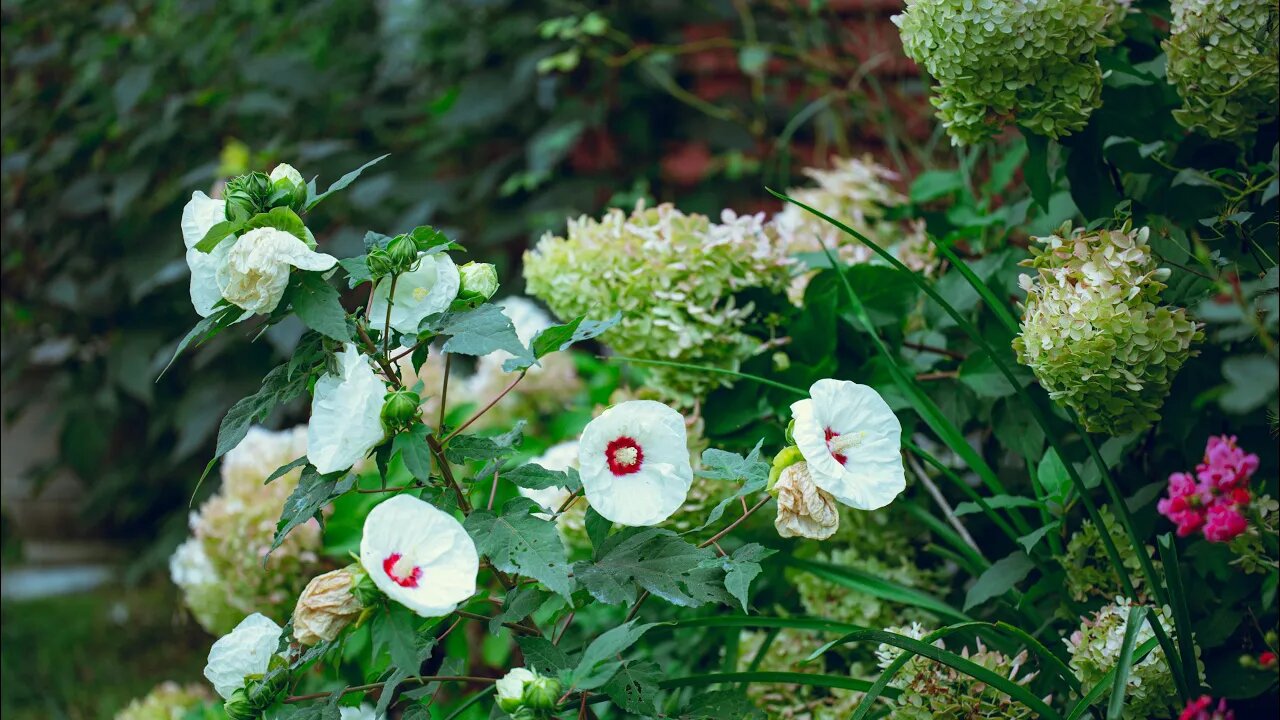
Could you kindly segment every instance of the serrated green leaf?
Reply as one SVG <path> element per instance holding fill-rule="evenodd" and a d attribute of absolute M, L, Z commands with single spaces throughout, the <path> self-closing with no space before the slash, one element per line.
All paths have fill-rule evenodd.
<path fill-rule="evenodd" d="M 623 662 L 611 679 L 600 687 L 600 691 L 609 697 L 620 708 L 628 712 L 645 717 L 655 714 L 657 697 L 660 690 L 658 682 L 666 675 L 655 662 L 645 661 L 637 662 Z"/>
<path fill-rule="evenodd" d="M 323 277 L 320 273 L 310 272 L 294 272 L 291 280 L 289 293 L 287 298 L 298 317 L 307 327 L 331 339 L 346 343 L 352 339 L 346 320 L 346 312 L 342 305 L 338 292 Z"/>
<path fill-rule="evenodd" d="M 483 356 L 499 350 L 505 351 L 516 357 L 526 357 L 530 352 L 521 342 L 511 321 L 497 305 L 486 304 L 467 311 L 447 314 L 437 334 L 449 337 L 442 347 L 442 352 L 476 356 Z"/>
<path fill-rule="evenodd" d="M 292 470 L 306 465 L 308 461 L 307 457 L 304 455 L 278 468 L 265 480 L 263 484 L 268 484 L 288 473 Z"/>
<path fill-rule="evenodd" d="M 639 624 L 633 620 L 622 625 L 604 632 L 589 644 L 570 676 L 570 685 L 580 690 L 588 690 L 600 687 L 610 680 L 620 667 L 622 663 L 613 659 L 628 649 L 650 629 L 664 623 L 653 623 Z"/>
<path fill-rule="evenodd" d="M 691 529 L 684 534 L 700 531 L 719 521 L 730 504 L 739 499 L 759 492 L 768 484 L 769 464 L 760 460 L 760 450 L 763 443 L 762 438 L 746 457 L 713 448 L 704 451 L 701 460 L 702 469 L 697 472 L 699 476 L 710 479 L 738 482 L 743 483 L 734 493 L 724 498 L 711 509 L 703 523 Z"/>
<path fill-rule="evenodd" d="M 356 257 L 340 259 L 339 264 L 348 275 L 348 288 L 354 288 L 366 282 L 371 282 L 373 278 L 367 264 L 367 255 L 362 255 Z"/>
<path fill-rule="evenodd" d="M 399 452 L 406 468 L 415 479 L 421 482 L 427 482 L 431 479 L 432 457 L 427 440 L 430 433 L 428 428 L 420 422 L 395 435 L 392 445 L 392 454 Z"/>
<path fill-rule="evenodd" d="M 308 199 L 305 209 L 309 211 L 330 195 L 344 189 L 357 179 L 365 170 L 389 156 L 388 154 L 384 154 L 345 174 L 335 182 L 322 194 L 314 195 L 314 180 L 308 187 Z"/>
<path fill-rule="evenodd" d="M 226 238 L 239 232 L 244 224 L 235 221 L 224 220 L 212 226 L 206 233 L 204 237 L 193 246 L 196 250 L 205 253 L 209 253 Z"/>
<path fill-rule="evenodd" d="M 322 523 L 321 511 L 329 502 L 353 488 L 355 484 L 355 475 L 344 472 L 321 475 L 309 464 L 303 470 L 299 483 L 284 504 L 273 541 L 268 553 L 276 549 L 293 529 L 313 518 Z"/>
<path fill-rule="evenodd" d="M 265 228 L 273 228 L 290 234 L 302 241 L 310 247 L 314 247 L 314 242 L 308 235 L 302 219 L 289 207 L 275 207 L 267 212 L 257 214 L 244 223 L 237 232 L 241 231 L 247 232 L 254 229 Z"/>
<path fill-rule="evenodd" d="M 445 449 L 445 456 L 450 462 L 461 463 L 471 460 L 494 461 L 509 457 L 522 442 L 525 422 L 521 420 L 509 431 L 498 436 L 459 435 L 451 439 Z M 479 473 L 477 477 L 486 477 L 493 471 Z"/>
<path fill-rule="evenodd" d="M 543 674 L 554 675 L 573 667 L 573 663 L 569 656 L 559 647 L 555 645 L 549 640 L 540 636 L 521 635 L 517 637 L 516 641 L 525 657 L 526 665 Z"/>
<path fill-rule="evenodd" d="M 574 567 L 578 579 L 596 599 L 609 605 L 635 600 L 637 585 L 652 594 L 673 604 L 686 607 L 694 607 L 710 602 L 724 601 L 727 597 L 723 587 L 723 572 L 717 567 L 709 567 L 703 564 L 714 557 L 713 551 L 690 544 L 671 531 L 659 528 L 628 528 L 604 540 L 595 560 L 579 562 Z"/>
<path fill-rule="evenodd" d="M 727 591 L 740 602 L 744 612 L 748 612 L 748 593 L 750 584 L 762 571 L 759 561 L 776 553 L 773 549 L 766 548 L 756 543 L 748 543 L 736 549 L 730 556 L 717 559 L 725 573 L 724 584 Z"/>
<path fill-rule="evenodd" d="M 495 567 L 505 572 L 515 572 L 536 579 L 553 591 L 567 598 L 573 592 L 574 583 L 563 543 L 553 521 L 533 516 L 542 509 L 536 503 L 528 498 L 518 497 L 505 502 L 500 516 L 486 509 L 476 509 L 465 520 L 464 527 L 473 539 L 479 552 L 488 557 Z"/>
<path fill-rule="evenodd" d="M 532 585 L 521 585 L 508 592 L 504 600 L 502 610 L 490 619 L 488 627 L 491 634 L 498 634 L 502 629 L 504 623 L 514 623 L 526 618 L 545 602 L 548 597 L 547 593 Z"/>
<path fill-rule="evenodd" d="M 567 323 L 551 326 L 538 333 L 531 342 L 531 348 L 536 358 L 541 358 L 553 352 L 565 350 L 575 343 L 595 338 L 615 325 L 621 320 L 621 313 L 616 313 L 613 317 L 600 321 L 587 320 L 584 314 Z"/>
<path fill-rule="evenodd" d="M 227 306 L 217 309 L 210 315 L 198 322 L 178 343 L 171 358 L 157 378 L 156 383 L 164 375 L 178 357 L 194 342 L 198 346 L 239 320 L 245 311 L 237 306 Z"/>
<path fill-rule="evenodd" d="M 502 473 L 502 478 L 511 482 L 517 486 L 528 489 L 543 489 L 553 487 L 564 488 L 572 492 L 582 487 L 577 471 L 571 468 L 564 471 L 549 470 L 535 463 L 528 463 Z"/>

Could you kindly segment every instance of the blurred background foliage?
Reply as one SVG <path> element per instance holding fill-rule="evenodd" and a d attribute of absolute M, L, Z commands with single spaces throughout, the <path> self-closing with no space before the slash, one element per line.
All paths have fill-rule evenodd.
<path fill-rule="evenodd" d="M 923 115 L 891 112 L 905 97 L 878 80 L 909 72 L 889 31 L 886 11 L 873 2 L 850 22 L 822 3 L 808 8 L 789 2 L 615 3 L 589 8 L 574 2 L 429 2 L 418 0 L 287 2 L 145 0 L 95 4 L 16 1 L 3 2 L 3 372 L 6 418 L 30 410 L 58 450 L 32 471 L 37 483 L 68 470 L 83 483 L 81 530 L 123 539 L 154 538 L 159 522 L 168 532 L 142 565 L 159 563 L 181 533 L 183 513 L 221 415 L 297 340 L 302 328 L 282 324 L 253 346 L 216 340 L 156 381 L 176 339 L 193 323 L 177 226 L 181 206 L 195 188 L 207 190 L 229 175 L 287 160 L 324 182 L 378 154 L 392 154 L 339 201 L 328 204 L 312 229 L 338 255 L 356 247 L 365 227 L 393 233 L 427 222 L 449 229 L 481 259 L 498 262 L 512 291 L 519 290 L 517 259 L 532 237 L 606 205 L 679 198 L 683 210 L 707 212 L 770 206 L 763 185 L 785 187 L 809 159 L 874 143 L 901 168 L 922 163 L 936 139 Z"/>

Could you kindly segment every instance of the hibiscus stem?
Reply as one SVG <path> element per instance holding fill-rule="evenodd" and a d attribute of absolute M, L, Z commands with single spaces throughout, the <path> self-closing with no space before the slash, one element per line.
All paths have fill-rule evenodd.
<path fill-rule="evenodd" d="M 576 501 L 581 495 L 581 489 L 574 491 L 562 504 L 559 509 L 555 513 L 557 517 L 567 511 Z"/>
<path fill-rule="evenodd" d="M 444 352 L 444 362 L 443 375 L 439 406 L 438 415 L 437 432 L 443 429 L 445 420 L 450 376 L 451 360 L 451 354 Z"/>
<path fill-rule="evenodd" d="M 339 691 L 315 693 L 311 694 L 291 696 L 284 699 L 285 703 L 295 703 L 332 697 L 335 693 L 341 696 L 353 693 L 378 689 L 384 687 L 385 681 L 363 685 L 349 687 Z M 431 682 L 458 682 L 495 683 L 498 678 L 475 676 L 451 676 L 435 675 L 433 676 L 418 676 L 407 678 L 401 682 L 406 683 L 414 683 L 423 684 Z"/>
<path fill-rule="evenodd" d="M 367 331 L 361 323 L 356 323 L 357 332 L 367 352 L 379 365 L 385 377 L 398 389 L 402 387 L 401 383 L 398 376 L 392 367 L 387 361 L 385 357 L 378 354 L 376 346 L 373 342 Z"/>
<path fill-rule="evenodd" d="M 492 510 L 496 497 L 496 495 L 500 478 L 500 470 L 495 470 L 491 487 L 491 492 L 487 502 L 486 509 Z"/>
<path fill-rule="evenodd" d="M 441 444 L 431 435 L 427 435 L 427 443 L 431 452 L 435 458 L 442 475 L 452 488 L 457 498 L 460 507 L 465 514 L 470 514 L 472 507 L 453 475 L 452 469 L 444 455 Z"/>
<path fill-rule="evenodd" d="M 398 275 L 392 274 L 387 302 L 387 306 L 384 321 L 384 325 L 382 341 L 383 347 L 383 357 L 389 356 L 389 341 L 391 333 L 390 321 L 392 306 L 398 278 Z"/>
<path fill-rule="evenodd" d="M 444 438 L 441 444 L 447 444 L 452 438 L 456 436 L 476 421 L 500 401 L 526 376 L 527 369 L 521 371 L 501 392 L 483 407 L 476 412 L 457 428 Z"/>
<path fill-rule="evenodd" d="M 503 622 L 502 625 L 515 631 L 533 635 L 540 635 L 540 631 L 528 626 L 510 622 Z M 456 610 L 454 614 L 458 615 L 461 618 L 489 622 L 494 618 L 481 614 L 468 612 L 466 611 Z"/>

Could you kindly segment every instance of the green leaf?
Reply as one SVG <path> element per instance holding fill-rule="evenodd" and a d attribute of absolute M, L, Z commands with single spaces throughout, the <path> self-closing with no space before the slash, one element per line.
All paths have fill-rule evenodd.
<path fill-rule="evenodd" d="M 964 607 L 966 611 L 994 597 L 999 596 L 1012 589 L 1016 584 L 1024 579 L 1034 567 L 1032 560 L 1022 551 L 1016 551 L 996 562 L 979 576 L 974 584 L 967 592 Z"/>
<path fill-rule="evenodd" d="M 309 464 L 303 470 L 299 483 L 284 504 L 273 541 L 268 553 L 278 548 L 288 534 L 295 528 L 313 518 L 323 524 L 321 512 L 329 502 L 354 488 L 356 477 L 346 471 L 321 475 Z"/>
<path fill-rule="evenodd" d="M 692 720 L 722 720 L 727 717 L 737 720 L 767 720 L 767 715 L 754 704 L 742 688 L 730 688 L 706 692 L 696 693 L 680 717 Z M 701 675 L 665 681 L 668 687 L 672 687 L 671 683 L 687 680 L 691 686 L 715 685 L 714 676 Z M 791 673 L 798 675 L 802 673 Z"/>
<path fill-rule="evenodd" d="M 283 206 L 273 208 L 267 212 L 257 214 L 244 223 L 240 229 L 246 232 L 250 230 L 261 228 L 271 228 L 287 232 L 305 243 L 310 247 L 314 247 L 314 242 L 308 235 L 303 221 L 291 208 Z"/>
<path fill-rule="evenodd" d="M 622 663 L 613 659 L 631 647 L 643 635 L 650 629 L 664 623 L 653 623 L 639 624 L 634 620 L 604 632 L 588 645 L 570 676 L 570 685 L 580 690 L 588 690 L 600 687 L 610 680 L 620 667 Z"/>
<path fill-rule="evenodd" d="M 307 465 L 308 460 L 305 455 L 294 460 L 289 463 L 278 468 L 264 481 L 264 485 L 268 484 L 281 477 L 294 469 Z"/>
<path fill-rule="evenodd" d="M 445 449 L 446 459 L 454 463 L 460 463 L 470 460 L 492 461 L 510 456 L 523 440 L 524 421 L 519 421 L 512 430 L 501 435 L 489 437 L 477 435 L 460 435 L 451 439 Z"/>
<path fill-rule="evenodd" d="M 1071 479 L 1065 465 L 1059 456 L 1056 449 L 1050 448 L 1043 456 L 1036 470 L 1036 478 L 1045 494 L 1047 499 L 1057 503 L 1060 508 L 1065 508 L 1072 489 Z"/>
<path fill-rule="evenodd" d="M 1018 538 L 1019 543 L 1027 554 L 1030 554 L 1034 548 L 1045 535 L 1059 527 L 1061 521 L 1055 520 L 1036 529 L 1029 533 Z"/>
<path fill-rule="evenodd" d="M 587 320 L 584 314 L 565 324 L 551 326 L 541 331 L 532 339 L 531 346 L 532 356 L 539 359 L 553 352 L 562 351 L 579 342 L 595 338 L 618 323 L 621 318 L 621 313 L 615 313 L 614 317 L 601 321 Z M 504 370 L 510 372 L 527 368 L 532 364 L 532 359 L 526 356 L 509 359 L 504 364 Z"/>
<path fill-rule="evenodd" d="M 416 423 L 395 436 L 392 446 L 392 454 L 399 452 L 405 467 L 416 480 L 425 483 L 431 481 L 432 457 L 427 438 L 430 434 L 429 428 L 421 423 Z"/>
<path fill-rule="evenodd" d="M 962 362 L 958 370 L 960 381 L 982 398 L 999 398 L 1012 395 L 1018 391 L 997 367 L 987 354 L 974 354 Z M 1015 372 L 1019 381 L 1024 387 L 1030 383 L 1031 378 L 1028 374 Z"/>
<path fill-rule="evenodd" d="M 1117 660 L 1116 672 L 1108 705 L 1107 720 L 1120 720 L 1123 716 L 1127 683 L 1131 670 L 1134 651 L 1138 634 L 1144 622 L 1148 607 L 1134 604 L 1130 609 L 1126 624 L 1125 633 Z"/>
<path fill-rule="evenodd" d="M 1052 192 L 1053 184 L 1049 168 L 1049 140 L 1044 136 L 1023 130 L 1022 134 L 1027 144 L 1027 158 L 1023 168 L 1024 179 L 1028 186 L 1037 205 L 1046 212 L 1049 208 L 1049 199 Z"/>
<path fill-rule="evenodd" d="M 696 474 L 704 478 L 742 483 L 738 490 L 718 503 L 712 509 L 703 523 L 685 533 L 697 532 L 719 521 L 729 505 L 740 498 L 749 496 L 763 490 L 767 484 L 770 465 L 760 460 L 760 450 L 763 443 L 762 438 L 746 457 L 733 453 L 711 448 L 704 451 L 701 460 L 702 469 Z"/>
<path fill-rule="evenodd" d="M 502 473 L 502 479 L 507 480 L 519 487 L 530 489 L 543 489 L 551 487 L 565 488 L 571 492 L 581 488 L 581 484 L 577 471 L 571 468 L 565 471 L 559 471 L 549 470 L 535 463 L 528 463 Z"/>
<path fill-rule="evenodd" d="M 612 522 L 602 516 L 592 508 L 588 506 L 585 515 L 584 523 L 588 538 L 592 546 L 594 557 L 599 557 L 612 528 Z"/>
<path fill-rule="evenodd" d="M 1156 540 L 1170 598 L 1180 657 L 1185 658 L 1196 658 L 1196 640 L 1186 596 L 1178 553 L 1172 535 L 1166 532 Z M 1201 691 L 1199 674 L 1195 662 L 1183 661 L 1184 680 L 1190 697 L 1199 696 Z"/>
<path fill-rule="evenodd" d="M 340 259 L 339 264 L 348 275 L 348 288 L 354 288 L 366 282 L 372 282 L 373 277 L 368 267 L 366 254 L 356 257 Z"/>
<path fill-rule="evenodd" d="M 226 238 L 239 232 L 243 227 L 243 223 L 228 220 L 224 220 L 212 226 L 201 240 L 192 247 L 200 252 L 209 253 Z"/>
<path fill-rule="evenodd" d="M 729 593 L 739 601 L 744 611 L 748 611 L 748 592 L 751 581 L 762 571 L 759 561 L 777 552 L 755 543 L 749 543 L 737 548 L 730 556 L 714 560 L 725 570 L 724 586 Z"/>
<path fill-rule="evenodd" d="M 500 517 L 488 509 L 477 509 L 465 519 L 464 526 L 475 542 L 479 552 L 488 557 L 495 567 L 505 572 L 515 572 L 535 579 L 567 599 L 573 591 L 574 585 L 562 540 L 553 521 L 535 517 L 532 513 L 542 511 L 539 505 L 528 498 L 518 497 L 505 502 Z"/>
<path fill-rule="evenodd" d="M 911 200 L 918 203 L 925 202 L 962 190 L 966 186 L 963 174 L 958 171 L 951 171 L 929 170 L 919 174 L 910 187 L 909 194 Z"/>
<path fill-rule="evenodd" d="M 1035 507 L 1041 504 L 1037 500 L 1020 496 L 999 495 L 985 499 L 987 507 L 995 509 L 1018 507 Z M 954 515 L 959 516 L 983 512 L 983 508 L 976 502 L 968 501 L 956 505 Z"/>
<path fill-rule="evenodd" d="M 727 597 L 723 589 L 723 572 L 717 568 L 707 567 L 704 562 L 714 557 L 714 551 L 689 544 L 671 531 L 659 528 L 628 528 L 609 537 L 603 542 L 595 560 L 579 562 L 575 566 L 576 577 L 597 601 L 612 604 L 635 601 L 636 585 L 667 602 L 684 607 L 694 607 L 708 602 L 721 601 Z"/>
<path fill-rule="evenodd" d="M 540 636 L 520 635 L 515 639 L 525 658 L 526 665 L 543 674 L 555 675 L 574 666 L 569 657 L 562 649 L 545 638 Z"/>
<path fill-rule="evenodd" d="M 237 306 L 228 305 L 224 307 L 215 309 L 213 313 L 199 321 L 178 343 L 171 358 L 157 378 L 156 383 L 164 375 L 174 362 L 193 342 L 198 346 L 238 321 L 245 311 Z"/>
<path fill-rule="evenodd" d="M 214 458 L 223 456 L 242 441 L 253 424 L 264 421 L 269 413 L 276 407 L 303 395 L 307 389 L 308 376 L 302 375 L 289 379 L 288 364 L 282 364 L 269 371 L 257 392 L 238 401 L 229 409 L 220 424 Z"/>
<path fill-rule="evenodd" d="M 700 674 L 665 680 L 660 683 L 661 687 L 668 689 L 684 687 L 699 687 L 718 684 L 740 682 L 806 686 L 832 688 L 864 692 L 872 686 L 871 682 L 844 675 L 831 675 L 791 672 L 756 671 Z M 882 694 L 888 697 L 898 697 L 899 691 L 890 687 Z"/>
<path fill-rule="evenodd" d="M 413 240 L 419 252 L 445 252 L 453 250 L 465 250 L 461 245 L 447 237 L 444 232 L 430 226 L 425 225 L 416 227 L 407 234 L 409 238 Z"/>
<path fill-rule="evenodd" d="M 341 303 L 339 293 L 324 278 L 320 273 L 310 272 L 294 272 L 288 299 L 298 317 L 306 326 L 331 339 L 341 342 L 351 342 L 351 335 L 346 320 L 346 312 Z"/>
<path fill-rule="evenodd" d="M 528 357 L 529 351 L 520 341 L 510 320 L 497 305 L 485 304 L 471 310 L 447 316 L 438 334 L 450 337 L 442 347 L 442 352 L 476 356 L 483 356 L 498 350 L 503 350 L 517 357 Z"/>
<path fill-rule="evenodd" d="M 496 635 L 503 629 L 503 623 L 515 623 L 529 616 L 545 602 L 549 596 L 543 591 L 532 585 L 521 585 L 509 591 L 504 599 L 503 607 L 501 611 L 490 619 L 488 626 L 490 633 Z"/>
<path fill-rule="evenodd" d="M 601 691 L 611 699 L 622 710 L 645 717 L 649 717 L 655 714 L 659 690 L 658 682 L 666 675 L 658 665 L 650 660 L 637 662 L 623 662 L 612 678 L 601 687 Z"/>
<path fill-rule="evenodd" d="M 323 194 L 315 195 L 314 179 L 308 186 L 308 199 L 305 210 L 309 211 L 330 195 L 344 189 L 357 179 L 365 170 L 389 156 L 388 154 L 384 154 L 347 173 L 331 185 Z"/>

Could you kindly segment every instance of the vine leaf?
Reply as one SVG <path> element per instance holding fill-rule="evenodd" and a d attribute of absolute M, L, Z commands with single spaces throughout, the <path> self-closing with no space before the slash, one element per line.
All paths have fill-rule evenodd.
<path fill-rule="evenodd" d="M 567 599 L 573 591 L 574 584 L 563 544 L 554 522 L 534 516 L 533 512 L 541 512 L 542 508 L 528 498 L 518 497 L 505 502 L 500 516 L 487 509 L 478 509 L 466 518 L 463 526 L 471 536 L 480 553 L 488 557 L 495 567 L 505 572 L 515 572 L 535 579 Z"/>
<path fill-rule="evenodd" d="M 575 564 L 575 575 L 594 598 L 609 605 L 635 601 L 637 586 L 673 604 L 686 607 L 695 607 L 708 602 L 721 602 L 729 598 L 723 587 L 723 572 L 718 565 L 707 566 L 707 561 L 714 561 L 715 553 L 709 549 L 696 547 L 669 530 L 658 528 L 628 528 L 603 540 L 593 561 L 583 561 Z"/>

